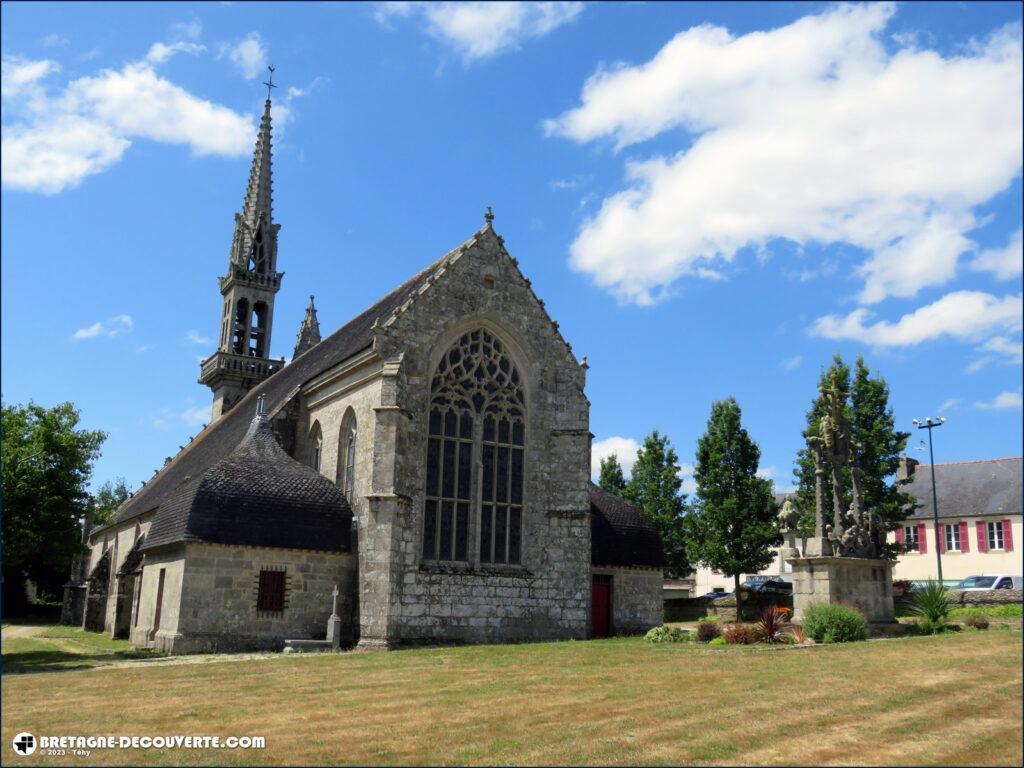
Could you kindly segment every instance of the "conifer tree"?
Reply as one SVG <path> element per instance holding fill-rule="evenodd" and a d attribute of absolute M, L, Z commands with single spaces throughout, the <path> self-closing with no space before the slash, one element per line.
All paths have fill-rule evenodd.
<path fill-rule="evenodd" d="M 771 564 L 775 555 L 774 548 L 782 542 L 771 481 L 757 476 L 760 450 L 741 423 L 741 409 L 734 398 L 713 403 L 705 434 L 698 441 L 695 474 L 697 487 L 695 507 L 686 518 L 685 545 L 692 560 L 734 578 L 738 618 L 742 616 L 739 577 L 741 573 L 756 573 Z"/>
<path fill-rule="evenodd" d="M 600 473 L 598 485 L 604 490 L 610 493 L 622 497 L 626 487 L 626 482 L 622 467 L 614 453 L 600 461 Z"/>
<path fill-rule="evenodd" d="M 637 459 L 625 488 L 624 497 L 641 508 L 659 531 L 666 559 L 665 575 L 670 578 L 680 578 L 693 571 L 688 560 L 683 538 L 683 527 L 687 509 L 684 495 L 681 491 L 680 468 L 677 455 L 667 435 L 661 435 L 656 428 L 645 439 L 637 454 Z"/>

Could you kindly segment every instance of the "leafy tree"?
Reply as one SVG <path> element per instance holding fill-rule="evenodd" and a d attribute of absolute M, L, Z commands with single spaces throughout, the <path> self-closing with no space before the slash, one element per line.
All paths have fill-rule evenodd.
<path fill-rule="evenodd" d="M 38 584 L 52 585 L 63 579 L 80 549 L 80 520 L 90 514 L 90 498 L 85 486 L 106 435 L 102 432 L 78 429 L 80 414 L 69 401 L 48 409 L 31 402 L 26 405 L 2 405 L 3 572 L 5 612 L 18 609 L 24 601 L 24 575 Z"/>
<path fill-rule="evenodd" d="M 685 543 L 688 552 L 695 561 L 734 577 L 737 617 L 741 616 L 739 577 L 741 573 L 755 573 L 770 565 L 775 555 L 773 548 L 782 542 L 771 481 L 757 476 L 760 450 L 741 423 L 741 409 L 734 398 L 713 403 L 705 434 L 698 441 L 695 473 L 697 502 L 686 520 Z"/>
<path fill-rule="evenodd" d="M 900 489 L 901 483 L 894 479 L 900 456 L 904 452 L 910 433 L 897 430 L 893 414 L 888 402 L 888 386 L 881 376 L 872 377 L 863 357 L 858 356 L 853 372 L 840 356 L 836 355 L 830 368 L 822 372 L 818 394 L 808 412 L 804 437 L 817 436 L 819 422 L 826 408 L 820 388 L 835 380 L 841 390 L 850 393 L 846 411 L 853 442 L 858 444 L 858 464 L 862 471 L 862 497 L 865 508 L 878 514 L 887 530 L 896 530 L 905 518 L 907 507 L 914 503 L 914 498 Z M 806 444 L 798 453 L 794 476 L 798 486 L 796 503 L 802 513 L 800 531 L 803 535 L 812 535 L 814 526 L 815 479 L 813 455 Z M 825 466 L 823 505 L 826 523 L 833 519 L 831 472 Z M 847 468 L 844 472 L 845 506 L 852 502 L 850 473 Z M 896 556 L 892 550 L 888 555 Z"/>
<path fill-rule="evenodd" d="M 670 578 L 678 578 L 687 575 L 692 569 L 688 560 L 683 537 L 683 528 L 687 510 L 684 495 L 680 491 L 682 484 L 678 457 L 667 436 L 660 435 L 656 428 L 646 438 L 638 452 L 631 476 L 624 490 L 624 497 L 641 508 L 659 531 L 667 563 L 665 571 Z"/>
<path fill-rule="evenodd" d="M 604 490 L 608 492 L 622 497 L 627 486 L 622 467 L 614 453 L 600 461 L 600 473 L 598 485 Z"/>
<path fill-rule="evenodd" d="M 112 520 L 118 507 L 131 496 L 131 488 L 122 476 L 113 481 L 107 480 L 92 497 L 90 518 L 93 525 L 102 525 Z"/>

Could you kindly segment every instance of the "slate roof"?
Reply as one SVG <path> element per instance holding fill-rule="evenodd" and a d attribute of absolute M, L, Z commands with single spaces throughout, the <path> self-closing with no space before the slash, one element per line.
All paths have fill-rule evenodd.
<path fill-rule="evenodd" d="M 591 483 L 590 488 L 591 518 L 591 561 L 593 565 L 664 568 L 665 561 L 661 540 L 656 528 L 641 509 Z"/>
<path fill-rule="evenodd" d="M 262 415 L 256 417 L 237 448 L 201 474 L 182 483 L 158 509 L 141 551 L 183 542 L 194 542 L 346 552 L 350 551 L 352 513 L 349 504 L 336 485 L 313 469 L 292 459 L 278 444 L 268 418 Z"/>
<path fill-rule="evenodd" d="M 1022 515 L 1022 473 L 1024 469 L 1024 457 L 1008 458 L 940 464 L 935 464 L 935 475 L 939 516 L 947 518 Z M 919 504 L 910 517 L 929 518 L 933 516 L 931 465 L 920 464 L 916 466 L 912 482 L 902 487 L 904 491 L 913 495 Z"/>
<path fill-rule="evenodd" d="M 151 480 L 122 505 L 112 525 L 118 524 L 159 507 L 168 501 L 174 491 L 189 477 L 195 478 L 229 453 L 238 445 L 248 428 L 255 409 L 256 398 L 265 395 L 266 412 L 272 415 L 289 401 L 300 386 L 327 370 L 371 346 L 373 340 L 372 327 L 378 319 L 383 322 L 421 289 L 449 258 L 473 242 L 477 235 L 441 258 L 385 296 L 325 339 L 294 359 L 277 373 L 255 387 L 224 416 L 206 428 Z"/>

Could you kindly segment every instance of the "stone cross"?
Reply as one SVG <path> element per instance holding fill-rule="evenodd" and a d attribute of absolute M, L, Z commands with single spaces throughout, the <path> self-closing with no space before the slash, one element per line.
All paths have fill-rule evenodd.
<path fill-rule="evenodd" d="M 332 616 L 334 617 L 338 616 L 337 609 L 337 603 L 339 594 L 339 589 L 337 583 L 333 589 L 332 593 L 333 599 L 332 612 Z"/>

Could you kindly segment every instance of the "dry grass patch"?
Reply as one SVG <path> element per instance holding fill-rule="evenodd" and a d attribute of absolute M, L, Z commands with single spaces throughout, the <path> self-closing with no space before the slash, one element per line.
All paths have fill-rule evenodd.
<path fill-rule="evenodd" d="M 238 752 L 106 751 L 76 762 L 112 764 L 383 764 L 668 764 L 691 763 L 756 764 L 1021 764 L 1021 633 L 987 632 L 771 651 L 751 647 L 707 648 L 690 644 L 652 645 L 637 639 L 361 653 L 168 666 L 159 665 L 4 677 L 3 759 L 11 762 L 11 737 L 21 730 L 50 734 L 154 734 L 263 735 L 268 741 L 266 750 Z"/>

